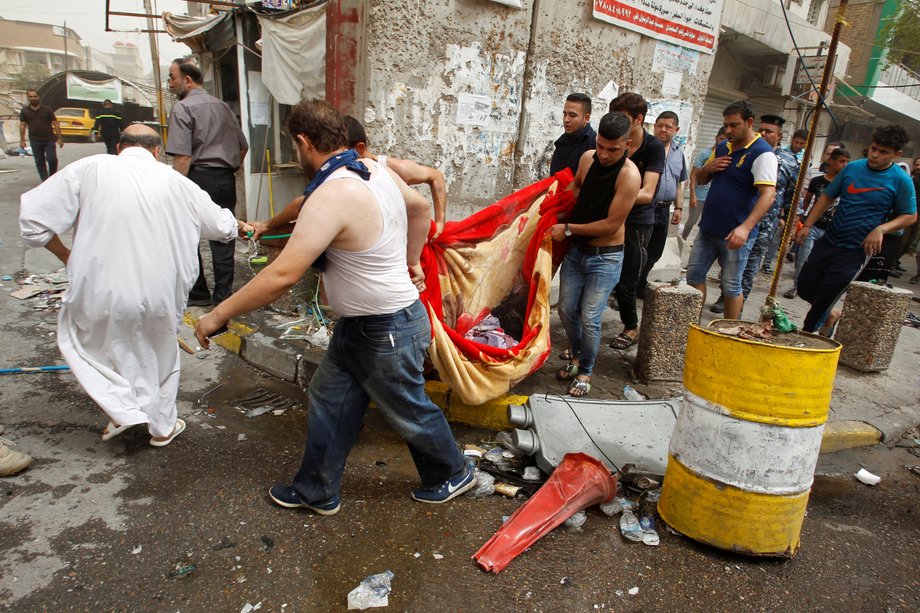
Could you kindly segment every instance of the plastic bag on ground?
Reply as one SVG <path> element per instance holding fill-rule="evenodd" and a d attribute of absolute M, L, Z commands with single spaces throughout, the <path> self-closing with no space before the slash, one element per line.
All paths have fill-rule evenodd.
<path fill-rule="evenodd" d="M 476 483 L 474 487 L 467 491 L 467 495 L 474 498 L 485 498 L 495 493 L 495 478 L 490 474 L 476 469 L 474 472 L 474 478 Z"/>
<path fill-rule="evenodd" d="M 394 573 L 388 570 L 384 572 L 369 576 L 363 580 L 360 584 L 349 593 L 347 598 L 349 610 L 364 610 L 370 608 L 384 607 L 388 606 L 388 595 L 391 590 L 391 582 L 394 577 Z"/>

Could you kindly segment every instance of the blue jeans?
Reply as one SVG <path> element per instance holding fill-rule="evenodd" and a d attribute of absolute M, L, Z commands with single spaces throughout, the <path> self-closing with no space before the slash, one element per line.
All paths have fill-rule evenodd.
<path fill-rule="evenodd" d="M 30 141 L 34 161 L 42 181 L 44 181 L 51 175 L 55 174 L 58 168 L 58 161 L 56 149 L 56 143 L 53 141 Z"/>
<path fill-rule="evenodd" d="M 579 360 L 579 375 L 591 376 L 601 340 L 601 319 L 606 308 L 609 295 L 620 279 L 624 255 L 623 251 L 598 255 L 585 255 L 577 246 L 571 245 L 563 261 L 560 272 L 560 291 L 558 311 L 570 345 L 572 355 Z"/>
<path fill-rule="evenodd" d="M 299 495 L 309 502 L 320 502 L 338 494 L 347 457 L 355 442 L 370 400 L 374 401 L 387 422 L 407 443 L 423 487 L 434 487 L 463 472 L 466 466 L 443 412 L 427 396 L 424 388 L 423 361 L 431 339 L 431 329 L 426 309 L 420 301 L 391 315 L 342 318 L 337 324 L 328 349 L 309 385 L 308 435 L 302 464 L 292 484 Z"/>
<path fill-rule="evenodd" d="M 757 236 L 748 239 L 739 249 L 728 249 L 727 240 L 705 232 L 701 230 L 694 241 L 687 268 L 687 283 L 691 285 L 705 285 L 707 275 L 712 265 L 716 260 L 720 261 L 722 268 L 721 282 L 722 288 L 722 294 L 726 297 L 736 297 L 742 295 L 742 276 L 751 250 Z"/>
<path fill-rule="evenodd" d="M 799 248 L 796 256 L 795 271 L 794 286 L 798 287 L 798 279 L 802 269 L 810 254 L 817 240 L 825 235 L 826 230 L 812 226 L 809 230 L 808 235 Z"/>

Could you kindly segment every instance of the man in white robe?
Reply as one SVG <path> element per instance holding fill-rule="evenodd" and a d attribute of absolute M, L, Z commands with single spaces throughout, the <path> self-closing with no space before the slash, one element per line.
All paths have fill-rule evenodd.
<path fill-rule="evenodd" d="M 231 212 L 214 204 L 202 189 L 170 167 L 158 161 L 163 141 L 153 129 L 137 124 L 124 129 L 117 156 L 96 155 L 76 161 L 21 197 L 20 226 L 23 239 L 30 247 L 45 247 L 66 264 L 69 280 L 59 316 L 58 347 L 82 386 L 111 419 L 103 434 L 104 441 L 134 425 L 147 423 L 153 446 L 164 446 L 185 429 L 185 422 L 177 417 L 176 400 L 179 378 L 179 349 L 176 336 L 189 291 L 198 273 L 197 251 L 200 238 L 228 242 L 252 228 L 236 220 Z M 63 245 L 59 235 L 74 227 L 72 250 Z"/>

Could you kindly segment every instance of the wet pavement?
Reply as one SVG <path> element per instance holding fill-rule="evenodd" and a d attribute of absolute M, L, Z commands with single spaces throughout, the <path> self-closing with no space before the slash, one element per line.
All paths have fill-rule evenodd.
<path fill-rule="evenodd" d="M 346 594 L 366 576 L 390 570 L 395 574 L 389 609 L 404 611 L 773 611 L 777 610 L 910 612 L 920 609 L 920 582 L 915 569 L 920 532 L 920 479 L 903 468 L 920 460 L 904 448 L 880 447 L 836 453 L 837 476 L 817 477 L 803 530 L 801 551 L 794 560 L 756 559 L 714 550 L 660 528 L 661 545 L 656 548 L 624 542 L 614 521 L 593 508 L 581 530 L 556 529 L 495 576 L 479 570 L 470 557 L 523 501 L 494 496 L 479 501 L 464 496 L 446 505 L 423 505 L 408 498 L 418 481 L 406 447 L 373 410 L 369 413 L 344 475 L 341 512 L 331 518 L 277 507 L 266 497 L 269 486 L 290 478 L 299 466 L 306 428 L 305 396 L 299 388 L 266 375 L 219 348 L 200 359 L 183 353 L 179 411 L 190 428 L 166 448 L 154 449 L 141 426 L 105 443 L 98 436 L 106 420 L 69 373 L 0 376 L 0 419 L 10 439 L 36 459 L 25 473 L 0 480 L 0 607 L 12 611 L 238 611 L 261 602 L 260 611 L 345 611 Z M 10 298 L 8 281 L 0 294 L 4 366 L 61 363 L 53 336 L 55 315 Z M 15 238 L 15 223 L 0 228 L 0 274 L 56 269 L 54 259 L 39 251 L 24 253 Z M 280 416 L 270 412 L 250 418 L 236 405 L 260 387 L 291 402 Z M 16 196 L 31 176 L 0 175 L 0 208 L 15 219 Z M 494 438 L 494 432 L 455 426 L 459 444 Z M 863 486 L 850 476 L 862 465 L 883 478 L 877 487 Z M 610 373 L 620 372 L 612 394 L 628 374 L 628 364 L 613 359 Z M 915 392 L 913 373 L 895 394 Z"/>

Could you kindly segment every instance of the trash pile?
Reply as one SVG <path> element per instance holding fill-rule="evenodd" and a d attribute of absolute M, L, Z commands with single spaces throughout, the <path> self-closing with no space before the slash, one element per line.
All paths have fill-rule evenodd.
<path fill-rule="evenodd" d="M 510 432 L 499 432 L 494 441 L 482 441 L 480 445 L 466 444 L 463 453 L 469 463 L 474 466 L 476 485 L 466 494 L 474 498 L 486 498 L 496 493 L 511 498 L 519 496 L 529 497 L 539 489 L 545 479 L 543 473 L 535 466 L 528 464 L 528 459 L 525 453 L 514 446 Z"/>
<path fill-rule="evenodd" d="M 743 339 L 768 340 L 774 338 L 773 329 L 773 321 L 765 321 L 754 324 L 745 324 L 728 327 L 721 327 L 715 329 L 722 335 L 733 336 Z"/>
<path fill-rule="evenodd" d="M 67 288 L 69 283 L 65 267 L 51 273 L 31 275 L 18 281 L 19 288 L 10 292 L 10 296 L 19 300 L 30 300 L 30 305 L 36 311 L 57 311 L 61 305 L 61 295 Z M 11 281 L 15 279 L 11 276 L 7 275 L 2 277 L 2 281 Z"/>
<path fill-rule="evenodd" d="M 322 308 L 317 303 L 312 305 L 297 305 L 299 317 L 293 320 L 278 323 L 274 327 L 282 332 L 279 338 L 283 340 L 304 340 L 310 345 L 324 350 L 327 349 L 332 335 L 332 330 L 334 323 L 324 312 Z"/>

